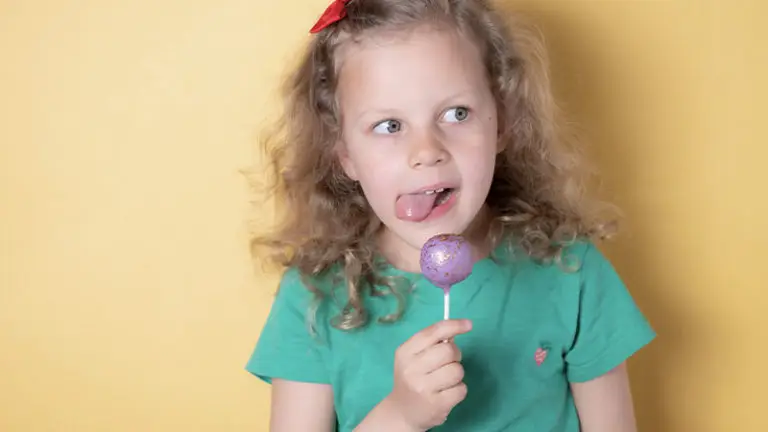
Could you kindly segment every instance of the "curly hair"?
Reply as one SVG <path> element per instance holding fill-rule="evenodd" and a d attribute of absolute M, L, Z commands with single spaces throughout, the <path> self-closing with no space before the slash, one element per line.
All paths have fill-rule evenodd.
<path fill-rule="evenodd" d="M 331 275 L 346 295 L 340 312 L 333 325 L 346 330 L 363 326 L 369 320 L 363 302 L 365 295 L 393 294 L 398 300 L 399 310 L 379 321 L 390 321 L 400 318 L 405 303 L 397 282 L 381 276 L 375 239 L 383 225 L 372 210 L 358 185 L 344 174 L 334 149 L 341 133 L 339 109 L 336 98 L 338 70 L 337 51 L 341 45 L 374 29 L 405 29 L 426 24 L 449 28 L 470 39 L 480 48 L 499 113 L 499 136 L 506 148 L 497 158 L 493 180 L 486 202 L 492 219 L 487 235 L 494 248 L 509 238 L 510 246 L 541 262 L 560 262 L 564 248 L 577 240 L 608 236 L 612 226 L 598 216 L 599 203 L 587 200 L 584 192 L 586 175 L 573 134 L 567 133 L 551 92 L 547 59 L 542 37 L 518 18 L 506 21 L 484 0 L 352 0 L 346 5 L 347 17 L 324 30 L 311 40 L 294 72 L 288 77 L 283 90 L 285 112 L 263 140 L 272 181 L 270 191 L 278 197 L 278 225 L 267 234 L 254 235 L 251 243 L 253 255 L 260 256 L 260 248 L 267 247 L 272 262 L 299 270 L 308 288 L 321 298 L 330 294 L 319 289 L 313 281 Z"/>

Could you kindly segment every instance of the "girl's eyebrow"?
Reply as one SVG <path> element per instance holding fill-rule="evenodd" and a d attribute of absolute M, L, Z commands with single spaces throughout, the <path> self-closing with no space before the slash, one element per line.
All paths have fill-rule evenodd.
<path fill-rule="evenodd" d="M 458 91 L 447 97 L 441 101 L 440 105 L 445 105 L 457 100 L 474 98 L 478 91 L 471 89 L 463 89 Z"/>
<path fill-rule="evenodd" d="M 358 123 L 362 119 L 370 117 L 379 118 L 396 117 L 399 111 L 391 108 L 387 108 L 373 107 L 362 111 L 357 115 L 355 116 L 354 121 Z"/>

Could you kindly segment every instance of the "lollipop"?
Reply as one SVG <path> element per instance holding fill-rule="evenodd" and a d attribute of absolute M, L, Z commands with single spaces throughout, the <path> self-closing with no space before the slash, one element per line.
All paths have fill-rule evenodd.
<path fill-rule="evenodd" d="M 452 286 L 464 280 L 470 275 L 473 265 L 471 246 L 463 237 L 457 235 L 441 234 L 429 239 L 422 248 L 420 258 L 420 264 L 422 272 L 429 281 L 444 291 L 444 319 L 449 319 L 450 303 L 450 290 Z"/>

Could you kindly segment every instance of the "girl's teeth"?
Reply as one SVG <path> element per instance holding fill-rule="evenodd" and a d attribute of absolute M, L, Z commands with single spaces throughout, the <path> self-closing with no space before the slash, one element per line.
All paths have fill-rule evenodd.
<path fill-rule="evenodd" d="M 437 193 L 441 193 L 445 191 L 444 187 L 436 190 L 430 190 L 423 192 L 425 193 L 423 194 L 430 195 Z"/>

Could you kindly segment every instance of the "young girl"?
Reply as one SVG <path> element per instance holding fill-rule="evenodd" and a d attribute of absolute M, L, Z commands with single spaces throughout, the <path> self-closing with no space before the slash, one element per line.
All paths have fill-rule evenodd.
<path fill-rule="evenodd" d="M 655 336 L 611 266 L 590 241 L 605 236 L 608 225 L 594 218 L 581 195 L 574 155 L 565 150 L 551 97 L 543 53 L 536 39 L 516 25 L 508 28 L 484 0 L 336 0 L 311 31 L 315 34 L 299 67 L 288 82 L 282 131 L 271 142 L 283 210 L 281 229 L 253 244 L 269 246 L 287 270 L 247 369 L 272 385 L 271 431 L 555 431 L 620 432 L 636 430 L 624 361 Z M 419 274 L 419 251 L 427 239 L 441 233 L 460 233 L 471 243 L 476 261 L 471 276 L 451 289 L 451 320 L 443 320 L 443 293 Z"/>

